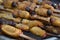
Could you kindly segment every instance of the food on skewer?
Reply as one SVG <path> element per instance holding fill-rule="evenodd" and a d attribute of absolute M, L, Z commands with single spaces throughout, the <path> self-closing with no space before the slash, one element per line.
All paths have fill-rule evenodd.
<path fill-rule="evenodd" d="M 30 13 L 26 11 L 18 11 L 18 12 L 17 14 L 15 10 L 14 13 L 11 13 L 15 16 L 19 16 L 18 17 L 29 19 L 28 18 L 34 19 L 38 18 L 38 20 L 40 16 L 41 18 L 41 16 L 36 15 L 36 13 L 34 11 Z M 1 10 L 5 11 L 3 10 L 8 11 L 12 11 L 8 9 L 9 10 L 1 9 Z M 41 15 L 45 15 L 43 14 L 45 13 L 41 14 Z M 47 15 L 46 13 L 45 17 Z M 42 18 L 43 18 L 44 17 L 42 17 Z"/>
<path fill-rule="evenodd" d="M 16 28 L 26 31 L 29 31 L 29 27 L 30 26 L 26 25 L 19 23 L 20 24 L 16 24 Z"/>
<path fill-rule="evenodd" d="M 16 2 L 20 1 L 18 0 L 3 0 L 4 7 L 7 8 L 12 8 L 12 6 L 16 7 Z"/>
<path fill-rule="evenodd" d="M 0 12 L 0 18 L 3 18 L 8 20 L 12 20 L 17 23 L 21 22 L 21 18 L 14 18 L 14 15 L 8 12 L 4 13 L 6 12 L 2 12 L 1 14 Z"/>
<path fill-rule="evenodd" d="M 58 17 L 52 16 L 48 18 L 44 18 L 44 17 L 37 16 L 37 19 L 43 20 L 47 22 L 51 22 L 50 23 L 55 26 L 60 26 L 59 23 L 60 25 L 60 20 L 59 22 L 60 18 Z"/>
<path fill-rule="evenodd" d="M 20 2 L 16 1 L 17 2 L 9 0 L 7 1 L 8 2 L 4 1 L 4 7 L 9 8 L 16 8 L 20 10 L 25 10 L 26 7 L 30 6 L 31 2 L 27 1 Z M 32 4 L 33 4 L 33 3 L 32 2 Z M 8 5 L 10 6 L 7 6 Z"/>
<path fill-rule="evenodd" d="M 48 17 L 47 16 L 50 16 L 53 15 L 59 17 L 59 15 L 58 14 L 54 15 L 54 13 L 52 11 L 44 8 L 36 8 L 35 11 L 32 11 L 30 13 L 26 11 L 21 11 L 20 9 L 18 12 L 16 9 L 15 11 L 9 10 L 9 9 L 1 9 L 2 11 L 11 11 L 14 16 L 16 16 L 16 17 L 21 17 L 21 18 L 31 18 L 31 19 L 34 19 L 34 15 L 37 15 L 38 16 L 39 15 Z M 30 11 L 30 8 L 29 8 L 29 11 Z M 33 17 L 31 17 L 32 15 Z M 42 12 L 42 11 L 44 11 Z M 37 14 L 39 14 L 37 15 Z M 24 15 L 24 16 L 23 15 Z"/>
<path fill-rule="evenodd" d="M 53 12 L 51 10 L 43 8 L 36 8 L 35 10 L 36 14 L 43 16 L 51 16 Z"/>
<path fill-rule="evenodd" d="M 25 11 L 19 11 L 19 15 L 18 16 L 22 18 L 29 18 L 30 16 L 29 12 Z"/>
<path fill-rule="evenodd" d="M 20 10 L 25 10 L 25 8 L 29 6 L 32 10 L 33 9 L 36 7 L 36 3 L 32 3 L 29 1 L 18 2 L 17 0 L 16 2 L 14 1 L 9 0 L 7 1 L 8 2 L 4 1 L 4 7 L 9 8 L 16 8 Z M 10 6 L 7 6 L 8 5 Z"/>
<path fill-rule="evenodd" d="M 29 30 L 29 26 L 24 24 L 18 23 L 20 24 L 13 22 L 15 21 L 3 19 L 1 17 L 0 22 L 0 24 L 5 24 L 9 25 L 14 26 L 19 29 L 21 29 L 25 31 L 28 31 Z"/>
<path fill-rule="evenodd" d="M 40 7 L 44 8 L 49 9 L 53 11 L 53 12 L 60 13 L 60 10 L 54 8 L 58 8 L 57 5 L 58 4 L 53 3 L 50 5 L 49 5 L 45 3 L 45 4 Z"/>
<path fill-rule="evenodd" d="M 42 7 L 48 9 L 54 10 L 54 7 L 50 6 L 52 5 L 45 4 L 40 7 Z"/>
<path fill-rule="evenodd" d="M 41 22 L 34 20 L 35 21 L 30 21 L 28 24 L 28 26 L 33 27 L 34 26 L 38 26 L 43 27 L 44 26 Z"/>
<path fill-rule="evenodd" d="M 2 25 L 2 26 L 1 30 L 6 34 L 12 37 L 20 37 L 18 36 L 25 38 L 29 40 L 35 40 L 35 39 L 27 36 L 23 34 L 23 32 L 19 29 L 15 28 L 12 26 L 6 25 Z"/>
<path fill-rule="evenodd" d="M 46 37 L 46 33 L 45 30 L 40 29 L 42 28 L 36 27 L 32 27 L 30 30 L 33 34 L 43 37 L 43 38 Z"/>
<path fill-rule="evenodd" d="M 44 30 L 36 26 L 34 28 L 33 26 L 30 30 L 30 32 L 32 32 L 34 34 L 39 36 L 43 38 L 47 37 L 48 35 L 51 36 L 55 37 L 60 38 L 60 36 L 49 33 L 48 33 Z"/>
<path fill-rule="evenodd" d="M 16 0 L 15 1 L 13 0 L 13 1 L 9 0 L 7 2 L 5 1 L 3 2 L 5 7 L 6 6 L 6 8 L 12 8 L 13 7 L 13 8 L 17 8 L 21 10 L 25 10 L 26 7 L 30 6 L 31 9 L 34 9 L 36 7 L 36 3 L 34 4 L 34 2 L 31 4 L 31 2 L 29 1 L 18 2 L 18 0 L 17 1 Z M 42 8 L 46 8 L 52 10 L 53 12 L 57 12 L 60 13 L 60 10 L 57 10 L 53 8 L 57 8 L 55 7 L 57 5 L 53 3 L 50 5 L 46 3 L 41 5 Z M 9 6 L 7 6 L 8 4 Z M 51 5 L 53 5 L 51 6 Z M 34 0 L 35 1 L 35 0 Z M 37 1 L 36 1 L 37 2 Z M 17 3 L 16 3 L 17 2 Z M 31 5 L 30 4 L 31 4 Z M 32 5 L 33 5 L 33 6 Z M 32 7 L 31 6 L 32 6 Z"/>
<path fill-rule="evenodd" d="M 25 10 L 25 8 L 29 5 L 27 5 L 24 3 L 18 2 L 17 9 L 21 10 Z"/>
<path fill-rule="evenodd" d="M 25 24 L 29 26 L 30 27 L 36 26 L 43 27 L 44 27 L 44 24 L 42 22 L 35 20 L 31 20 L 23 19 L 22 22 L 22 24 Z"/>
<path fill-rule="evenodd" d="M 23 1 L 22 3 L 18 2 L 17 8 L 20 10 L 24 10 L 28 7 L 32 10 L 34 10 L 35 6 L 36 8 L 36 3 L 32 3 L 28 1 Z"/>
<path fill-rule="evenodd" d="M 34 10 L 35 6 L 36 8 L 36 3 L 32 3 L 29 1 L 23 1 L 22 3 L 18 3 L 17 8 L 21 10 L 25 10 L 28 6 L 31 10 Z"/>
<path fill-rule="evenodd" d="M 32 17 L 32 18 L 45 21 L 47 22 L 51 22 L 49 21 L 50 19 L 50 17 L 46 17 L 48 18 L 36 15 L 34 15 L 30 17 Z"/>
<path fill-rule="evenodd" d="M 21 11 L 20 13 L 20 10 L 17 14 L 15 11 L 14 16 L 17 16 L 23 18 L 30 19 L 28 18 L 33 19 L 37 19 L 47 21 L 49 21 L 49 18 L 42 17 L 38 15 L 37 15 L 33 12 L 30 16 L 29 12 L 25 11 Z M 9 14 L 8 18 L 7 17 L 6 15 L 8 14 L 3 14 L 4 16 L 1 15 L 2 18 L 11 19 L 14 20 L 14 18 L 13 18 L 11 14 L 11 18 Z M 2 10 L 3 10 L 3 9 L 2 8 Z M 7 11 L 7 10 L 6 9 L 6 11 Z M 16 13 L 16 14 L 15 15 L 15 13 Z"/>
<path fill-rule="evenodd" d="M 34 3 L 32 3 L 29 8 L 32 10 L 35 10 L 36 6 L 36 4 Z"/>
<path fill-rule="evenodd" d="M 45 28 L 44 29 L 48 32 L 56 34 L 58 34 L 58 32 L 56 28 L 52 26 L 45 26 Z"/>
<path fill-rule="evenodd" d="M 0 9 L 3 11 L 7 11 L 12 12 L 9 14 L 13 15 L 12 14 L 17 17 L 26 18 L 30 18 L 30 13 L 26 11 L 17 10 L 13 10 L 5 9 Z M 3 13 L 3 15 L 4 15 L 4 14 Z M 6 15 L 6 14 L 5 13 L 5 15 Z"/>
<path fill-rule="evenodd" d="M 47 0 L 43 0 L 42 3 L 42 5 L 41 6 L 48 9 L 53 9 L 57 7 L 57 4 L 55 3 L 50 2 L 52 1 Z"/>
<path fill-rule="evenodd" d="M 20 23 L 22 19 L 20 18 L 14 18 L 13 21 L 17 23 Z"/>
<path fill-rule="evenodd" d="M 20 23 L 18 24 L 11 20 L 2 19 L 1 17 L 0 22 L 0 24 L 6 24 L 14 26 L 17 28 L 21 29 L 26 31 L 30 29 L 29 28 L 36 26 L 42 27 L 43 29 L 44 26 L 42 22 L 36 20 L 32 21 L 25 19 L 22 20 L 22 24 Z M 28 23 L 28 21 L 29 21 L 29 22 Z"/>
<path fill-rule="evenodd" d="M 8 9 L 4 10 L 6 9 L 1 9 L 2 11 L 6 10 L 4 11 L 10 11 L 11 13 L 9 14 L 16 16 L 16 17 L 27 18 L 27 19 L 31 17 L 30 16 L 29 12 L 25 11 L 17 10 L 10 10 Z M 6 14 L 5 13 L 5 15 L 6 15 Z"/>
<path fill-rule="evenodd" d="M 52 25 L 59 26 L 59 22 L 60 18 L 55 16 L 52 16 L 47 18 L 35 15 L 34 18 L 46 21 L 46 22 L 50 22 Z"/>
<path fill-rule="evenodd" d="M 53 17 L 44 18 L 46 17 L 41 17 L 36 15 L 35 18 L 38 19 L 43 20 L 47 22 L 49 22 L 53 25 L 55 26 L 59 26 L 59 25 L 60 21 L 59 23 L 60 18 L 59 17 L 51 16 Z"/>
<path fill-rule="evenodd" d="M 23 19 L 22 22 L 22 24 L 28 24 L 30 21 L 31 20 Z"/>
<path fill-rule="evenodd" d="M 60 27 L 60 18 L 58 17 L 52 16 L 50 20 L 50 21 L 52 25 Z"/>

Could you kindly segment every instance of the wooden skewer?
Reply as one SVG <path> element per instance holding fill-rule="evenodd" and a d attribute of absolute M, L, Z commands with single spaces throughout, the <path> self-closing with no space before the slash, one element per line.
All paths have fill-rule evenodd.
<path fill-rule="evenodd" d="M 50 17 L 49 18 L 45 18 L 37 15 L 33 15 L 34 18 L 36 19 L 45 20 L 43 21 L 48 21 L 49 23 Z"/>
<path fill-rule="evenodd" d="M 57 36 L 57 35 L 46 32 L 45 30 L 42 30 L 41 28 L 38 27 L 33 27 L 30 29 L 30 32 L 32 32 L 33 34 L 41 36 L 42 38 L 46 38 L 47 36 L 53 36 L 54 37 L 60 38 L 60 36 Z M 35 29 L 36 29 L 36 30 Z M 37 31 L 38 31 L 38 32 Z M 37 33 L 36 32 L 37 32 Z M 42 32 L 42 33 L 41 33 Z M 37 34 L 38 33 L 38 34 Z"/>
<path fill-rule="evenodd" d="M 55 37 L 60 38 L 60 35 L 50 34 L 52 33 L 47 33 L 47 35 Z"/>
<path fill-rule="evenodd" d="M 58 14 L 54 13 L 54 14 L 51 15 L 53 16 L 60 17 L 60 14 Z"/>
<path fill-rule="evenodd" d="M 11 12 L 12 14 L 13 10 L 9 9 L 1 9 L 0 7 L 0 11 L 4 11 Z"/>
<path fill-rule="evenodd" d="M 30 37 L 23 34 L 23 32 L 19 29 L 16 28 L 12 26 L 6 25 L 2 25 L 2 26 L 1 30 L 6 34 L 11 36 L 12 37 L 20 37 L 18 36 L 25 38 L 29 40 L 37 40 L 35 39 Z"/>
<path fill-rule="evenodd" d="M 60 10 L 56 9 L 54 9 L 53 12 L 60 13 Z"/>
<path fill-rule="evenodd" d="M 35 39 L 34 39 L 23 34 L 20 34 L 21 37 L 31 40 L 37 40 Z"/>

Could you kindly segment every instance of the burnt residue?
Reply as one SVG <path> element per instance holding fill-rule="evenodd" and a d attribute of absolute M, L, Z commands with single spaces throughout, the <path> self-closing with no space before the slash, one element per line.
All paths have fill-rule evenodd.
<path fill-rule="evenodd" d="M 36 12 L 35 11 L 31 11 L 30 14 L 32 16 L 36 14 Z"/>
<path fill-rule="evenodd" d="M 53 15 L 52 14 L 52 11 L 48 9 L 47 14 L 49 16 Z"/>
<path fill-rule="evenodd" d="M 11 6 L 14 8 L 17 7 L 17 3 L 16 2 L 12 2 Z"/>
<path fill-rule="evenodd" d="M 28 7 L 26 7 L 25 10 L 29 12 L 32 10 Z"/>

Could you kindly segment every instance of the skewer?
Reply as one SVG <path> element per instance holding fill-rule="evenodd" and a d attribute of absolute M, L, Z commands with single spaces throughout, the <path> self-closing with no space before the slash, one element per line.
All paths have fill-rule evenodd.
<path fill-rule="evenodd" d="M 60 35 L 50 34 L 52 33 L 46 33 L 49 35 L 55 37 L 60 38 Z"/>
<path fill-rule="evenodd" d="M 59 22 L 60 18 L 59 17 L 53 16 L 46 18 L 35 15 L 36 16 L 32 16 L 35 18 L 41 20 L 43 20 L 50 23 L 54 26 L 60 27 L 60 20 Z"/>
<path fill-rule="evenodd" d="M 58 34 L 58 32 L 56 28 L 52 26 L 46 26 L 43 28 L 41 29 L 45 29 L 47 32 L 55 34 Z"/>
<path fill-rule="evenodd" d="M 60 13 L 60 10 L 56 9 L 54 9 L 53 12 Z"/>
<path fill-rule="evenodd" d="M 58 14 L 54 13 L 54 14 L 51 15 L 53 16 L 60 17 L 60 14 Z"/>
<path fill-rule="evenodd" d="M 33 26 L 30 30 L 33 34 L 37 35 L 43 38 L 46 38 L 48 35 L 51 36 L 55 37 L 60 38 L 60 36 L 58 36 L 54 34 L 48 33 L 44 30 L 36 26 L 34 28 Z"/>
<path fill-rule="evenodd" d="M 11 12 L 12 14 L 13 10 L 9 9 L 1 9 L 0 7 L 0 11 L 2 11 Z"/>
<path fill-rule="evenodd" d="M 35 39 L 34 39 L 23 34 L 20 34 L 21 37 L 31 40 L 37 40 Z"/>
<path fill-rule="evenodd" d="M 4 19 L 0 19 L 0 24 L 5 24 L 9 25 L 14 26 L 19 29 L 26 31 L 30 30 L 29 29 L 29 26 L 24 24 L 19 23 L 19 24 L 13 21 Z"/>
<path fill-rule="evenodd" d="M 20 24 L 19 22 L 19 24 L 13 21 L 4 19 L 5 18 L 1 18 L 0 20 L 0 24 L 7 24 L 13 26 L 14 26 L 19 29 L 26 31 L 30 30 L 28 29 L 34 26 L 44 27 L 44 24 L 42 22 L 35 20 L 34 21 L 25 19 L 22 20 Z"/>
<path fill-rule="evenodd" d="M 47 18 L 36 15 L 33 15 L 33 19 L 34 18 L 41 20 L 48 21 L 49 23 L 50 17 Z"/>
<path fill-rule="evenodd" d="M 6 25 L 2 25 L 2 26 L 1 30 L 6 34 L 11 36 L 12 37 L 20 37 L 18 36 L 25 38 L 29 40 L 37 40 L 35 39 L 30 37 L 23 34 L 23 32 L 19 29 L 15 28 L 12 26 Z"/>

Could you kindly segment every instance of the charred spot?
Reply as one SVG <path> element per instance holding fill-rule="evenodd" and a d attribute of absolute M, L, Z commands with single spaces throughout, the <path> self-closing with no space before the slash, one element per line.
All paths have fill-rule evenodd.
<path fill-rule="evenodd" d="M 28 7 L 26 7 L 25 10 L 29 12 L 32 10 Z"/>
<path fill-rule="evenodd" d="M 17 3 L 16 2 L 12 2 L 11 6 L 13 7 L 17 7 Z"/>
<path fill-rule="evenodd" d="M 17 18 L 16 14 L 15 16 L 13 12 L 12 15 L 14 18 Z"/>
<path fill-rule="evenodd" d="M 32 16 L 36 14 L 36 12 L 35 11 L 31 11 L 30 14 Z"/>
<path fill-rule="evenodd" d="M 52 14 L 52 11 L 48 9 L 47 14 L 49 16 L 53 15 Z"/>

